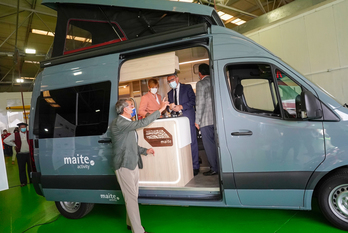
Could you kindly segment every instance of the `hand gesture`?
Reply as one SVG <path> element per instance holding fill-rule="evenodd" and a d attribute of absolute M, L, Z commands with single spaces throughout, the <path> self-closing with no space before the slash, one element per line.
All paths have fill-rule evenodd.
<path fill-rule="evenodd" d="M 167 97 L 164 97 L 160 104 L 160 108 L 159 111 L 162 112 L 169 104 L 169 103 L 166 98 Z"/>
<path fill-rule="evenodd" d="M 147 155 L 151 154 L 155 155 L 155 152 L 153 148 L 151 148 L 146 151 Z"/>

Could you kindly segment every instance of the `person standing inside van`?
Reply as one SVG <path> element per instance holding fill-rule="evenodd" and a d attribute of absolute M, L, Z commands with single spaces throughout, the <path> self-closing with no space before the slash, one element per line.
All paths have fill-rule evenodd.
<path fill-rule="evenodd" d="M 176 73 L 168 76 L 167 79 L 168 83 L 172 90 L 168 92 L 168 100 L 170 104 L 169 107 L 170 110 L 175 112 L 182 113 L 182 115 L 188 117 L 190 122 L 191 142 L 191 147 L 193 167 L 195 177 L 199 172 L 199 167 L 200 169 L 198 150 L 197 135 L 195 125 L 195 108 L 194 110 L 196 96 L 195 95 L 191 85 L 187 84 L 183 84 L 179 82 L 179 79 Z"/>
<path fill-rule="evenodd" d="M 139 107 L 139 115 L 143 117 L 146 117 L 154 112 L 160 108 L 161 95 L 157 94 L 159 86 L 159 84 L 157 80 L 155 79 L 150 79 L 148 82 L 148 89 L 149 89 L 148 93 L 141 97 L 141 99 Z"/>
<path fill-rule="evenodd" d="M 112 142 L 114 157 L 113 163 L 118 182 L 120 186 L 126 204 L 127 216 L 127 228 L 132 230 L 133 233 L 145 233 L 144 228 L 142 227 L 139 210 L 138 203 L 139 179 L 139 169 L 143 169 L 143 162 L 142 164 L 141 154 L 145 155 L 152 154 L 154 155 L 155 151 L 151 148 L 149 149 L 138 146 L 138 136 L 136 132 L 136 129 L 144 127 L 148 125 L 155 120 L 160 117 L 160 113 L 165 109 L 168 103 L 164 98 L 161 102 L 159 110 L 156 111 L 147 117 L 137 121 L 131 121 L 131 119 L 136 113 L 133 103 L 131 99 L 121 99 L 116 102 L 116 110 L 118 117 L 113 120 L 111 124 L 111 128 Z"/>
<path fill-rule="evenodd" d="M 31 164 L 30 161 L 31 160 L 30 153 L 32 150 L 32 144 L 30 139 L 29 141 L 29 133 L 27 130 L 27 124 L 25 123 L 20 123 L 16 125 L 18 125 L 20 132 L 19 132 L 12 134 L 4 140 L 4 144 L 5 143 L 10 146 L 15 146 L 17 154 L 17 161 L 19 170 L 19 174 L 21 185 L 21 187 L 27 185 L 27 180 L 26 169 L 30 181 Z"/>
<path fill-rule="evenodd" d="M 211 91 L 210 74 L 209 65 L 205 64 L 199 64 L 199 75 L 200 81 L 197 82 L 196 87 L 196 117 L 195 124 L 198 130 L 201 130 L 203 145 L 207 155 L 207 157 L 211 167 L 209 171 L 202 173 L 206 176 L 216 175 L 219 171 L 218 166 L 216 145 L 215 141 L 214 132 L 213 111 L 212 104 Z"/>

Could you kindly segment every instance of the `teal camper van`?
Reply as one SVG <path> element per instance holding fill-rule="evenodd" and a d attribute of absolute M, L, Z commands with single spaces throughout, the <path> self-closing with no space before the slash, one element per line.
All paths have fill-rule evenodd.
<path fill-rule="evenodd" d="M 219 176 L 193 176 L 190 152 L 190 134 L 187 117 L 168 118 L 164 117 L 139 130 L 139 144 L 156 149 L 156 157 L 144 156 L 144 167 L 140 174 L 139 203 L 146 204 L 254 208 L 265 208 L 311 210 L 312 199 L 317 198 L 322 212 L 333 225 L 348 231 L 348 109 L 269 51 L 246 37 L 226 28 L 213 8 L 204 5 L 156 0 L 43 0 L 42 4 L 57 11 L 57 23 L 51 58 L 41 62 L 42 72 L 37 76 L 32 96 L 30 126 L 30 136 L 34 142 L 34 154 L 37 170 L 32 176 L 36 192 L 50 201 L 54 201 L 62 215 L 69 218 L 81 218 L 91 211 L 95 203 L 125 204 L 111 164 L 113 156 L 109 125 L 116 116 L 115 104 L 119 98 L 132 97 L 137 104 L 147 91 L 147 80 L 156 77 L 160 83 L 159 92 L 164 97 L 169 90 L 165 76 L 178 71 L 180 82 L 192 84 L 193 90 L 198 79 L 197 66 L 202 63 L 210 64 L 215 132 L 220 170 Z"/>

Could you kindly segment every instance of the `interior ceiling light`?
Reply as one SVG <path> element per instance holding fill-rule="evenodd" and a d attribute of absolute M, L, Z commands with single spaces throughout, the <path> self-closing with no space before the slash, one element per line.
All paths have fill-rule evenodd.
<path fill-rule="evenodd" d="M 230 22 L 237 25 L 239 25 L 243 24 L 247 21 L 242 20 L 239 18 L 236 19 Z"/>
<path fill-rule="evenodd" d="M 219 11 L 218 14 L 220 17 L 225 14 L 223 11 Z"/>
<path fill-rule="evenodd" d="M 232 18 L 233 18 L 233 16 L 222 11 L 219 11 L 218 14 L 219 15 L 221 19 L 226 21 Z"/>
<path fill-rule="evenodd" d="M 16 82 L 19 83 L 24 83 L 24 79 L 16 79 Z"/>
<path fill-rule="evenodd" d="M 34 49 L 27 49 L 29 48 L 25 49 L 25 53 L 28 54 L 36 54 L 36 50 Z"/>
<path fill-rule="evenodd" d="M 75 40 L 83 42 L 92 43 L 92 39 L 83 37 L 80 37 L 69 35 L 68 34 L 66 38 L 71 40 Z M 32 33 L 41 35 L 52 36 L 53 38 L 54 34 L 52 32 L 44 31 L 44 30 L 32 29 Z"/>
<path fill-rule="evenodd" d="M 223 14 L 225 15 L 220 16 L 221 19 L 226 21 L 232 18 L 234 16 L 227 14 Z"/>
<path fill-rule="evenodd" d="M 23 62 L 31 64 L 40 64 L 40 62 L 38 61 L 32 61 L 26 60 Z"/>
<path fill-rule="evenodd" d="M 53 36 L 52 37 L 55 35 L 51 32 L 45 31 L 44 30 L 32 29 L 32 33 L 37 34 L 49 36 Z"/>
<path fill-rule="evenodd" d="M 184 62 L 179 63 L 179 65 L 181 65 L 193 63 L 205 61 L 209 60 L 209 58 L 204 59 L 196 60 Z"/>

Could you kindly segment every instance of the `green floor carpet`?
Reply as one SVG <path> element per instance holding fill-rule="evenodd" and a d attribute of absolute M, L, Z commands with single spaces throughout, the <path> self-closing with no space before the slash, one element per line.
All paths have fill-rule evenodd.
<path fill-rule="evenodd" d="M 317 206 L 314 202 L 314 207 L 312 211 L 268 210 L 227 208 L 197 207 L 165 206 L 160 206 L 140 205 L 140 209 L 143 226 L 150 232 L 159 233 L 230 233 L 243 233 L 247 232 L 260 233 L 322 233 L 344 232 L 331 226 L 319 211 Z M 117 205 L 107 205 L 97 204 L 90 214 L 81 219 L 75 220 L 67 219 L 60 215 L 56 209 L 54 203 L 46 201 L 43 197 L 37 195 L 32 185 L 28 185 L 24 187 L 19 186 L 18 169 L 17 164 L 12 165 L 10 158 L 6 158 L 6 164 L 10 189 L 5 191 L 0 192 L 0 233 L 20 233 L 33 226 L 53 221 L 54 222 L 34 227 L 25 232 L 32 233 L 87 233 L 91 232 L 100 233 L 108 232 L 123 233 L 132 233 L 126 229 L 125 218 L 125 207 Z"/>

